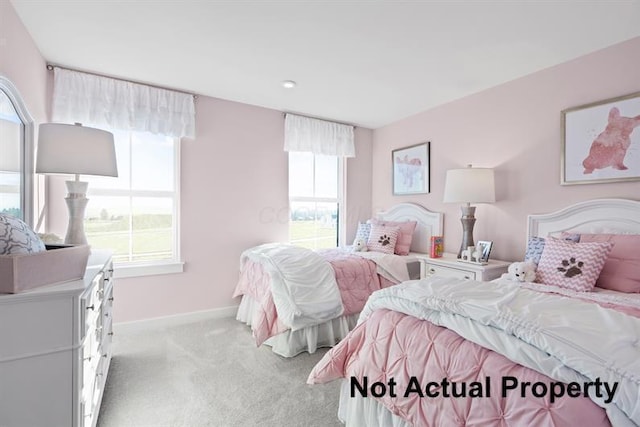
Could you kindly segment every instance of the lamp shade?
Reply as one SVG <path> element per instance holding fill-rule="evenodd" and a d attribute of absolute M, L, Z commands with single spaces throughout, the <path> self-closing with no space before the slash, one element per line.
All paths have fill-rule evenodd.
<path fill-rule="evenodd" d="M 494 173 L 493 169 L 485 168 L 475 168 L 470 167 L 462 169 L 447 170 L 444 193 L 444 202 L 459 203 L 491 203 L 495 202 L 495 190 Z"/>
<path fill-rule="evenodd" d="M 103 130 L 78 125 L 48 123 L 39 125 L 39 132 L 36 165 L 36 173 L 51 174 L 67 174 L 108 176 L 117 177 L 117 166 L 113 134 Z"/>

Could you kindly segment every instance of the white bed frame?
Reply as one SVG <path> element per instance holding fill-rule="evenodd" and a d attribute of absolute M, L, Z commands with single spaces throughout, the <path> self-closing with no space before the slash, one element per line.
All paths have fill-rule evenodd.
<path fill-rule="evenodd" d="M 527 237 L 546 237 L 564 231 L 569 231 L 583 233 L 635 234 L 640 234 L 640 200 L 613 199 L 596 199 L 577 203 L 555 212 L 545 214 L 529 215 Z"/>
<path fill-rule="evenodd" d="M 394 221 L 402 222 L 403 221 L 417 221 L 416 229 L 413 234 L 413 238 L 410 250 L 412 252 L 425 253 L 429 253 L 431 236 L 443 236 L 443 230 L 444 214 L 431 211 L 417 204 L 411 203 L 400 203 L 385 211 L 378 212 L 376 216 L 379 220 Z"/>

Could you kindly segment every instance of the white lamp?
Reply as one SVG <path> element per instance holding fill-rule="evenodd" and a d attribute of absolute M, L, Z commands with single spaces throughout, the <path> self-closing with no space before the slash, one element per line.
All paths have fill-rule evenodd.
<path fill-rule="evenodd" d="M 447 170 L 444 193 L 444 203 L 466 203 L 466 205 L 461 207 L 462 215 L 461 220 L 463 228 L 463 237 L 458 257 L 460 259 L 462 251 L 466 249 L 470 246 L 474 246 L 473 235 L 473 229 L 476 219 L 474 215 L 476 208 L 470 203 L 491 203 L 495 202 L 495 190 L 494 173 L 493 169 L 483 168 L 472 168 L 470 164 L 467 168 Z"/>
<path fill-rule="evenodd" d="M 65 199 L 69 210 L 69 220 L 65 240 L 66 244 L 87 244 L 84 228 L 84 213 L 88 201 L 86 194 L 88 183 L 79 181 L 79 175 L 96 175 L 118 177 L 113 134 L 103 130 L 75 125 L 48 123 L 39 125 L 39 131 L 36 167 L 36 173 L 49 174 L 75 174 L 75 181 L 66 181 L 68 193 Z"/>

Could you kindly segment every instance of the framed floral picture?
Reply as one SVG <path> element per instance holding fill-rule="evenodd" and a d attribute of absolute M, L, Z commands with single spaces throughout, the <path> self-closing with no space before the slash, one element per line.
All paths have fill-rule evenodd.
<path fill-rule="evenodd" d="M 430 192 L 429 168 L 430 146 L 429 142 L 419 144 L 399 149 L 392 150 L 392 189 L 394 195 L 426 194 Z"/>
<path fill-rule="evenodd" d="M 562 128 L 561 185 L 584 184 L 640 180 L 640 92 L 580 106 L 562 111 Z"/>

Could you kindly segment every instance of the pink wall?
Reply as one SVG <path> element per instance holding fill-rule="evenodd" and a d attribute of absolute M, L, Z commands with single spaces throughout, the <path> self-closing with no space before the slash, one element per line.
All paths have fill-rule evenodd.
<path fill-rule="evenodd" d="M 522 258 L 525 247 L 527 214 L 552 211 L 582 200 L 611 197 L 640 199 L 640 182 L 560 186 L 561 110 L 596 101 L 640 91 L 638 72 L 640 68 L 640 37 L 631 40 L 412 116 L 396 123 L 374 130 L 372 207 L 374 211 L 401 201 L 412 201 L 433 210 L 445 213 L 445 251 L 457 252 L 461 240 L 462 230 L 458 205 L 442 204 L 445 171 L 471 163 L 475 166 L 496 168 L 496 204 L 478 205 L 474 240 L 493 240 L 495 258 L 514 260 Z M 431 140 L 431 194 L 411 197 L 395 197 L 391 195 L 390 153 L 393 149 L 418 143 Z"/>
<path fill-rule="evenodd" d="M 232 306 L 239 302 L 230 298 L 238 278 L 239 255 L 243 250 L 261 243 L 288 240 L 288 169 L 287 156 L 283 149 L 284 122 L 282 112 L 208 97 L 200 96 L 196 101 L 197 137 L 194 141 L 183 141 L 181 160 L 181 243 L 182 257 L 186 264 L 184 273 L 117 280 L 116 287 L 118 302 L 115 306 L 115 321 L 127 321 Z M 347 203 L 350 209 L 348 235 L 353 236 L 358 219 L 364 220 L 370 216 L 371 196 L 370 170 L 372 150 L 371 143 L 372 131 L 365 129 L 356 129 L 357 158 L 348 160 L 348 177 L 349 195 Z"/>
<path fill-rule="evenodd" d="M 356 133 L 357 158 L 348 161 L 347 239 L 352 239 L 357 221 L 370 217 L 372 211 L 403 201 L 412 201 L 445 213 L 445 245 L 448 252 L 457 250 L 461 234 L 458 207 L 441 203 L 445 170 L 470 163 L 496 168 L 499 200 L 496 204 L 478 206 L 475 238 L 495 241 L 495 257 L 507 259 L 519 258 L 524 250 L 526 215 L 533 212 L 547 212 L 577 201 L 598 197 L 640 197 L 640 183 L 608 184 L 563 187 L 559 185 L 560 137 L 560 111 L 565 108 L 640 90 L 636 74 L 640 66 L 640 37 L 630 41 L 425 112 L 374 131 L 357 128 Z M 239 253 L 247 247 L 263 242 L 287 239 L 287 158 L 282 149 L 283 115 L 277 111 L 202 96 L 197 99 L 197 139 L 182 144 L 182 174 L 181 251 L 186 264 L 185 273 L 118 280 L 116 287 L 118 303 L 115 307 L 116 321 L 126 321 L 230 306 L 238 303 L 230 297 L 236 281 Z M 46 63 L 8 2 L 0 2 L 0 72 L 16 84 L 37 124 L 46 121 L 48 104 Z M 390 150 L 427 140 L 431 141 L 431 194 L 422 196 L 396 197 L 391 195 Z M 52 213 L 52 223 L 66 224 L 66 207 Z"/>
<path fill-rule="evenodd" d="M 36 125 L 36 132 L 38 123 L 46 121 L 47 111 L 46 63 L 26 29 L 18 17 L 10 2 L 6 1 L 0 1 L 0 74 L 11 80 L 18 89 Z"/>
<path fill-rule="evenodd" d="M 120 322 L 232 306 L 238 303 L 231 295 L 238 276 L 239 256 L 242 250 L 259 243 L 288 240 L 288 192 L 287 156 L 283 150 L 283 117 L 282 112 L 201 96 L 197 99 L 197 140 L 183 141 L 181 155 L 181 245 L 182 257 L 186 264 L 184 273 L 125 279 L 116 281 L 115 320 Z M 50 94 L 47 89 L 51 79 L 42 56 L 9 2 L 0 1 L 0 73 L 13 81 L 20 91 L 37 125 L 47 121 Z M 356 133 L 357 158 L 348 160 L 348 214 L 347 235 L 352 239 L 358 221 L 370 217 L 371 187 L 372 130 L 357 128 Z M 68 212 L 63 202 L 64 191 L 61 177 L 49 182 L 48 230 L 63 236 Z"/>

